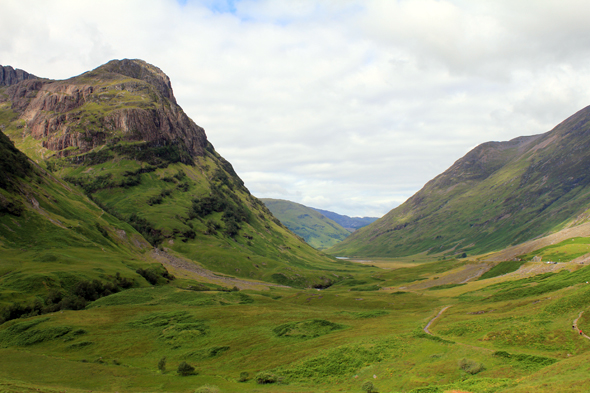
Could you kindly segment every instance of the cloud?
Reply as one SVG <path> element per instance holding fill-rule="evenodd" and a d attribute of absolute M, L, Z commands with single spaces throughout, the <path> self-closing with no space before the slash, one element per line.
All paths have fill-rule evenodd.
<path fill-rule="evenodd" d="M 25 0 L 6 4 L 0 16 L 0 63 L 20 68 L 37 75 L 58 79 L 76 75 L 116 58 L 142 58 L 169 74 L 178 102 L 195 122 L 204 128 L 218 151 L 231 162 L 254 196 L 287 199 L 349 215 L 382 215 L 402 202 L 478 143 L 545 132 L 590 102 L 588 87 L 590 80 L 590 10 L 579 0 L 520 2 L 506 1 L 388 0 L 296 0 L 214 0 L 90 1 L 56 0 L 44 2 Z"/>

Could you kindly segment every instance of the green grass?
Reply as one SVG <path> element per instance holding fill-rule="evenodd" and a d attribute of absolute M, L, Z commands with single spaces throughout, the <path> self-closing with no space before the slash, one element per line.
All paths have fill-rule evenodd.
<path fill-rule="evenodd" d="M 482 280 L 499 276 L 513 272 L 519 269 L 526 261 L 504 261 L 506 262 L 501 262 L 493 267 L 478 278 Z"/>
<path fill-rule="evenodd" d="M 479 248 L 462 243 L 453 252 L 444 247 L 457 242 L 449 226 L 427 237 L 421 229 L 413 233 L 432 249 L 430 253 L 392 260 L 381 259 L 363 264 L 332 259 L 309 247 L 274 219 L 265 206 L 247 192 L 227 162 L 210 148 L 192 164 L 183 162 L 182 150 L 148 150 L 146 154 L 136 154 L 143 142 L 109 140 L 112 145 L 90 152 L 85 165 L 62 159 L 47 160 L 37 141 L 21 137 L 18 120 L 5 104 L 0 104 L 0 119 L 8 133 L 58 176 L 67 176 L 79 186 L 68 185 L 36 169 L 17 180 L 18 192 L 1 187 L 1 201 L 10 199 L 17 208 L 0 214 L 0 308 L 18 304 L 33 307 L 30 312 L 0 325 L 0 390 L 10 392 L 86 392 L 91 391 L 162 392 L 217 391 L 224 392 L 355 392 L 370 380 L 380 392 L 443 392 L 456 389 L 472 392 L 587 392 L 590 342 L 571 329 L 572 321 L 585 311 L 578 323 L 583 330 L 590 330 L 589 290 L 590 267 L 522 278 L 503 276 L 519 267 L 518 263 L 498 263 L 483 280 L 441 285 L 422 291 L 414 284 L 452 276 L 469 261 L 452 259 L 455 252 Z M 132 79 L 95 71 L 80 76 L 76 83 L 101 83 L 106 105 L 91 100 L 79 110 L 80 125 L 94 130 L 103 115 L 121 108 L 146 108 L 153 104 L 153 88 Z M 517 186 L 509 180 L 527 169 L 517 161 L 506 170 L 494 174 L 500 199 L 470 206 L 464 198 L 455 218 L 477 232 L 481 222 L 465 220 L 469 214 L 495 214 Z M 93 283 L 124 282 L 129 279 L 130 286 L 90 301 L 80 310 L 61 309 L 36 315 L 60 296 L 71 296 Z M 167 264 L 177 277 L 173 281 L 155 259 L 146 238 L 174 257 L 188 259 L 219 274 L 216 280 Z M 292 286 L 229 291 L 229 276 L 273 281 Z M 543 256 L 578 255 L 588 246 L 585 239 L 574 239 L 541 251 Z M 487 233 L 491 248 L 500 245 L 512 230 L 499 230 Z M 483 185 L 448 191 L 465 194 L 466 199 L 481 193 Z M 184 361 L 196 369 L 195 375 L 179 376 L 176 370 Z M 431 336 L 422 330 L 444 306 L 450 306 L 430 326 Z M 400 250 L 400 255 L 413 248 L 411 237 Z M 153 286 L 144 270 L 158 272 Z M 381 244 L 374 252 L 381 253 L 393 245 Z M 83 190 L 110 212 L 93 203 Z M 570 200 L 579 203 L 582 193 Z M 240 227 L 232 233 L 228 232 L 234 224 Z"/>
<path fill-rule="evenodd" d="M 519 256 L 522 260 L 532 260 L 534 256 L 541 257 L 543 261 L 564 262 L 570 261 L 586 254 L 590 253 L 590 238 L 582 237 L 577 237 L 568 239 L 556 244 L 544 247 L 527 254 Z"/>
<path fill-rule="evenodd" d="M 308 321 L 293 322 L 280 325 L 274 328 L 273 331 L 277 337 L 291 338 L 296 339 L 312 339 L 344 328 L 346 326 L 321 319 L 306 320 Z"/>
<path fill-rule="evenodd" d="M 558 367 L 569 352 L 575 358 L 590 353 L 590 345 L 569 331 L 572 315 L 578 313 L 576 304 L 571 304 L 560 313 L 548 314 L 552 305 L 570 304 L 584 287 L 558 291 L 549 301 L 516 303 L 488 300 L 485 305 L 435 296 L 439 291 L 388 293 L 383 291 L 363 293 L 362 300 L 345 286 L 321 290 L 273 289 L 273 295 L 262 292 L 190 291 L 174 287 L 173 283 L 160 286 L 130 289 L 98 300 L 82 311 L 72 311 L 12 321 L 0 326 L 0 355 L 9 357 L 13 363 L 48 367 L 55 372 L 31 374 L 12 366 L 0 370 L 0 380 L 11 381 L 16 386 L 28 384 L 66 389 L 145 391 L 181 391 L 209 384 L 217 386 L 222 391 L 253 391 L 261 389 L 278 392 L 331 391 L 357 391 L 365 380 L 372 380 L 379 391 L 391 392 L 464 390 L 499 392 L 519 386 L 527 376 L 542 375 L 547 368 Z M 421 329 L 440 309 L 441 304 L 455 303 L 431 327 L 436 336 L 426 335 Z M 469 359 L 486 367 L 475 376 L 460 368 L 461 359 Z M 177 376 L 175 370 L 183 360 L 195 367 L 199 375 L 187 377 Z M 265 371 L 276 376 L 277 382 L 268 386 L 257 385 L 252 377 Z M 506 282 L 482 290 L 499 291 L 518 284 Z M 81 380 L 75 378 L 76 370 L 93 370 L 91 376 Z M 167 359 L 166 372 L 159 372 L 156 365 L 164 355 Z M 237 382 L 243 371 L 252 376 L 247 382 Z M 44 359 L 56 355 L 60 360 L 50 365 Z M 57 371 L 63 368 L 70 371 L 69 377 Z M 437 274 L 440 267 L 432 267 L 431 277 Z M 358 280 L 371 280 L 370 273 Z"/>

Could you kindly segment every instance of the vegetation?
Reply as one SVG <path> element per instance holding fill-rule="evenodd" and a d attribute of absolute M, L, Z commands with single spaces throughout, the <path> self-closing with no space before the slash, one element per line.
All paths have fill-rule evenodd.
<path fill-rule="evenodd" d="M 284 225 L 290 230 L 301 237 L 314 248 L 322 250 L 330 247 L 340 242 L 350 235 L 350 232 L 335 222 L 316 210 L 290 201 L 263 198 L 261 200 L 272 213 Z"/>
<path fill-rule="evenodd" d="M 464 371 L 469 374 L 473 375 L 477 374 L 482 371 L 485 370 L 485 366 L 483 364 L 470 359 L 466 359 L 464 358 L 459 361 L 459 367 Z"/>
<path fill-rule="evenodd" d="M 181 362 L 178 367 L 177 371 L 178 375 L 183 376 L 195 375 L 195 368 L 187 363 L 185 362 Z"/>
<path fill-rule="evenodd" d="M 19 151 L 4 133 L 0 132 L 0 188 L 6 189 L 17 184 L 17 179 L 27 177 L 32 172 L 32 168 L 26 156 Z"/>
<path fill-rule="evenodd" d="M 580 147 L 590 146 L 588 114 L 590 109 L 585 108 L 543 135 L 517 138 L 507 142 L 488 142 L 476 147 L 443 173 L 428 183 L 412 197 L 380 219 L 379 224 L 362 228 L 329 250 L 330 254 L 337 255 L 367 257 L 385 257 L 413 255 L 423 252 L 453 256 L 465 253 L 472 255 L 498 250 L 558 231 L 566 227 L 587 222 L 589 205 L 587 197 L 590 190 L 590 178 L 584 165 L 590 158 L 590 152 Z M 551 260 L 561 258 L 558 254 L 546 253 Z"/>
<path fill-rule="evenodd" d="M 575 262 L 557 265 L 538 264 L 524 276 L 509 275 L 531 256 L 579 255 L 589 243 L 578 237 L 520 256 L 522 261 L 495 264 L 456 259 L 468 251 L 456 249 L 367 262 L 337 261 L 314 250 L 277 222 L 262 203 L 250 195 L 229 164 L 207 144 L 197 155 L 184 144 L 169 145 L 119 139 L 117 129 L 102 147 L 85 153 L 69 149 L 60 157 L 44 158 L 41 146 L 18 131 L 18 117 L 2 102 L 0 116 L 6 130 L 51 174 L 33 164 L 20 175 L 11 174 L 0 194 L 3 209 L 0 215 L 0 308 L 3 318 L 0 324 L 0 390 L 10 392 L 48 391 L 239 392 L 379 391 L 384 392 L 524 392 L 585 391 L 590 370 L 590 341 L 572 328 L 574 319 L 580 329 L 590 331 L 590 266 Z M 96 100 L 78 109 L 80 132 L 99 132 L 106 127 L 97 125 L 119 105 L 139 109 L 162 110 L 174 104 L 170 96 L 160 95 L 141 78 L 141 70 L 116 75 L 100 69 L 81 76 L 73 82 L 101 85 L 105 107 Z M 9 145 L 8 165 L 27 164 Z M 454 236 L 453 232 L 442 232 L 436 236 Z M 476 279 L 488 267 L 488 274 Z"/>
<path fill-rule="evenodd" d="M 501 262 L 489 270 L 479 277 L 479 280 L 482 280 L 499 276 L 513 272 L 519 269 L 526 261 L 509 261 Z"/>

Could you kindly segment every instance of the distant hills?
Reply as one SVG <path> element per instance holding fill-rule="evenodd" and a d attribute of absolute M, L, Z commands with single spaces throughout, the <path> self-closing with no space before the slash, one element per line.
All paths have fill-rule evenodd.
<path fill-rule="evenodd" d="M 323 250 L 331 247 L 340 242 L 350 235 L 350 233 L 379 219 L 375 217 L 351 217 L 328 211 L 305 206 L 301 204 L 285 200 L 265 198 L 260 199 L 280 222 L 296 234 L 302 237 L 305 241 L 316 249 Z"/>
<path fill-rule="evenodd" d="M 300 236 L 309 244 L 313 247 L 320 250 L 328 248 L 340 242 L 350 235 L 350 232 L 334 221 L 316 210 L 294 202 L 283 200 L 265 198 L 261 198 L 262 201 L 277 219 L 291 231 Z"/>
<path fill-rule="evenodd" d="M 72 189 L 70 202 L 66 191 L 50 191 L 16 172 L 10 172 L 12 188 L 2 189 L 2 209 L 10 211 L 0 216 L 0 251 L 18 253 L 29 239 L 47 240 L 27 258 L 34 261 L 49 254 L 61 261 L 66 255 L 58 251 L 62 245 L 69 244 L 68 235 L 57 235 L 65 229 L 73 230 L 88 241 L 89 246 L 121 248 L 118 230 L 137 237 L 140 244 L 150 244 L 173 259 L 177 255 L 205 268 L 228 275 L 268 281 L 296 287 L 326 286 L 340 279 L 339 271 L 346 265 L 316 250 L 294 235 L 275 218 L 262 202 L 250 194 L 229 163 L 218 154 L 207 138 L 204 130 L 193 122 L 176 103 L 170 80 L 160 69 L 142 60 L 115 60 L 73 78 L 58 81 L 39 78 L 11 67 L 2 67 L 0 86 L 0 130 L 36 164 L 30 164 L 54 180 L 40 180 L 40 184 L 53 184 Z M 32 198 L 38 202 L 49 222 L 28 228 L 27 237 L 15 237 L 22 218 L 27 222 L 40 211 Z M 22 170 L 29 170 L 20 153 L 14 153 L 19 159 L 10 164 L 23 163 Z M 87 264 L 100 264 L 100 259 L 89 254 Z M 23 181 L 36 189 L 40 196 L 30 192 Z M 65 221 L 51 214 L 62 214 L 73 221 Z M 129 256 L 120 255 L 112 259 L 127 261 Z M 4 274 L 0 280 L 0 292 L 7 278 Z M 31 270 L 44 269 L 43 265 L 33 264 Z M 20 220 L 13 213 L 22 211 Z M 57 246 L 55 254 L 47 251 Z M 88 275 L 89 279 L 97 277 L 97 273 Z M 48 225 L 55 221 L 64 225 Z M 61 213 L 54 203 L 65 210 Z"/>
<path fill-rule="evenodd" d="M 378 220 L 380 217 L 350 217 L 345 215 L 341 215 L 336 213 L 325 210 L 314 208 L 312 208 L 340 225 L 341 226 L 351 232 L 366 226 Z"/>
<path fill-rule="evenodd" d="M 459 253 L 476 254 L 497 250 L 587 222 L 590 212 L 590 106 L 573 115 L 545 134 L 515 138 L 507 142 L 489 142 L 478 146 L 456 162 L 447 170 L 426 184 L 422 189 L 400 206 L 392 210 L 380 220 L 356 232 L 330 250 L 332 254 L 363 256 L 403 256 L 424 252 L 454 255 Z"/>

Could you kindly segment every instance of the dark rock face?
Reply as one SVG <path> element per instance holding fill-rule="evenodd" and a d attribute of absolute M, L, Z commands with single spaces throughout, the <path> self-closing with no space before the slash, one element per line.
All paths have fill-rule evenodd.
<path fill-rule="evenodd" d="M 26 122 L 24 132 L 39 140 L 43 138 L 43 147 L 56 152 L 56 156 L 83 154 L 110 141 L 121 141 L 146 142 L 153 146 L 177 145 L 191 157 L 202 156 L 208 144 L 204 130 L 193 122 L 176 103 L 169 78 L 158 68 L 140 60 L 112 60 L 92 71 L 67 80 L 57 81 L 43 79 L 25 80 L 35 77 L 20 71 L 21 80 L 17 82 L 17 72 L 10 67 L 1 68 L 13 72 L 4 71 L 12 85 L 6 91 L 12 110 L 20 114 L 20 118 Z"/>
<path fill-rule="evenodd" d="M 31 79 L 37 79 L 37 77 L 24 71 L 20 69 L 15 69 L 10 66 L 0 66 L 0 86 L 10 86 L 18 83 L 24 80 Z"/>

